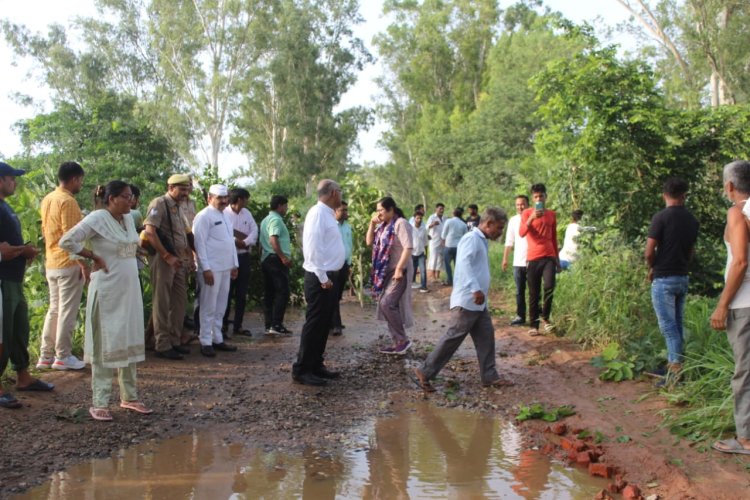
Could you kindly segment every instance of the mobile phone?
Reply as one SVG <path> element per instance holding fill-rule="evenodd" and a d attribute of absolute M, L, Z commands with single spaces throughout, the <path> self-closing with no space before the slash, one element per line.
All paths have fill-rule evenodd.
<path fill-rule="evenodd" d="M 543 210 L 544 208 L 544 202 L 542 201 L 538 201 L 536 202 L 535 203 L 535 210 Z"/>

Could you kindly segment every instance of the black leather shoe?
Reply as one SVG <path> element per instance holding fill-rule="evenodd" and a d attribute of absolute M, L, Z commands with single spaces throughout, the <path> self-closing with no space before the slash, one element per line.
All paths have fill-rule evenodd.
<path fill-rule="evenodd" d="M 170 349 L 165 351 L 156 351 L 155 353 L 156 357 L 164 359 L 175 360 L 182 360 L 185 358 L 173 348 Z"/>
<path fill-rule="evenodd" d="M 326 379 L 339 379 L 341 375 L 340 376 L 340 372 L 328 370 L 325 366 L 321 366 L 312 373 L 319 378 Z"/>
<path fill-rule="evenodd" d="M 216 353 L 213 347 L 211 346 L 203 346 L 202 344 L 201 349 L 201 354 L 207 357 L 215 357 Z"/>
<path fill-rule="evenodd" d="M 213 343 L 212 345 L 213 349 L 217 351 L 232 352 L 238 351 L 236 346 L 229 345 L 223 342 L 219 344 Z"/>
<path fill-rule="evenodd" d="M 293 380 L 298 383 L 303 385 L 318 386 L 323 386 L 327 385 L 327 381 L 311 373 L 305 373 L 298 376 L 293 376 Z"/>
<path fill-rule="evenodd" d="M 173 346 L 173 350 L 181 354 L 190 354 L 190 348 L 187 346 L 179 345 L 181 346 Z"/>

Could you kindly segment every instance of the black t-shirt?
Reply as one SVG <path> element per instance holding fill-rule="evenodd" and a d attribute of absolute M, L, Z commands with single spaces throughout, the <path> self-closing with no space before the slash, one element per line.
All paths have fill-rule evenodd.
<path fill-rule="evenodd" d="M 663 277 L 688 274 L 688 268 L 691 252 L 697 239 L 699 224 L 695 217 L 683 206 L 670 206 L 657 213 L 652 219 L 648 234 L 648 237 L 657 241 L 655 261 L 653 267 L 655 277 Z"/>
<path fill-rule="evenodd" d="M 10 206 L 4 200 L 0 200 L 0 241 L 6 242 L 11 245 L 17 246 L 24 245 L 20 222 L 17 216 Z M 23 277 L 25 269 L 25 258 L 20 255 L 13 259 L 0 261 L 0 280 L 6 280 L 19 283 L 23 282 Z"/>
<path fill-rule="evenodd" d="M 478 227 L 480 221 L 480 217 L 481 216 L 478 215 L 474 216 L 468 216 L 466 220 L 466 223 L 469 229 L 470 230 L 476 227 Z"/>

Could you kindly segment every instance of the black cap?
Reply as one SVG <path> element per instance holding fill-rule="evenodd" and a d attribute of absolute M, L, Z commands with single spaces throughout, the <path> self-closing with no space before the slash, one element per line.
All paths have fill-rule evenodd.
<path fill-rule="evenodd" d="M 0 177 L 11 176 L 15 177 L 24 175 L 26 172 L 25 170 L 17 169 L 12 168 L 11 166 L 4 162 L 0 162 Z"/>

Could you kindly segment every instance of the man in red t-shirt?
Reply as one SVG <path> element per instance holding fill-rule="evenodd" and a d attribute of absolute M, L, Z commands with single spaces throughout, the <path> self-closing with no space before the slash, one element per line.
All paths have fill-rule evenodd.
<path fill-rule="evenodd" d="M 529 332 L 530 335 L 540 335 L 540 325 L 544 333 L 552 332 L 555 328 L 549 321 L 555 284 L 556 273 L 561 271 L 557 238 L 556 217 L 556 212 L 544 208 L 547 196 L 544 184 L 538 183 L 531 186 L 532 198 L 532 207 L 528 208 L 522 212 L 519 234 L 527 239 L 527 280 L 529 292 L 529 315 L 532 328 Z M 544 298 L 540 319 L 539 304 L 542 281 L 544 285 Z"/>

